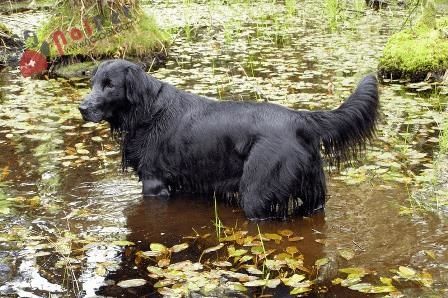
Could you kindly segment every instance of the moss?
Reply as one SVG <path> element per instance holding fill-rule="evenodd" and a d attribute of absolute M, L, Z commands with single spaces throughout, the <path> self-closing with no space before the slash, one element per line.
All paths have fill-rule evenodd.
<path fill-rule="evenodd" d="M 65 79 L 78 78 L 84 78 L 90 76 L 90 75 L 92 71 L 97 65 L 94 61 L 90 61 L 86 62 L 76 63 L 64 65 L 57 66 L 53 73 L 58 77 L 67 78 Z"/>
<path fill-rule="evenodd" d="M 403 30 L 391 36 L 386 45 L 382 56 L 379 63 L 379 69 L 381 74 L 386 77 L 403 78 L 409 78 L 414 81 L 424 79 L 428 72 L 441 72 L 448 69 L 448 39 L 446 35 L 448 28 L 448 17 L 440 18 L 436 23 L 436 28 L 431 28 L 428 24 L 428 20 L 419 22 L 416 27 Z"/>
<path fill-rule="evenodd" d="M 11 30 L 4 24 L 2 23 L 0 23 L 0 32 L 6 34 L 6 35 L 11 36 L 12 34 Z"/>
<path fill-rule="evenodd" d="M 169 35 L 158 28 L 153 17 L 147 15 L 138 9 L 132 11 L 132 18 L 128 19 L 123 13 L 119 14 L 120 23 L 113 25 L 110 18 L 111 12 L 106 6 L 104 13 L 105 17 L 105 22 L 100 32 L 96 29 L 93 17 L 99 14 L 97 6 L 93 6 L 86 10 L 81 18 L 81 12 L 73 14 L 73 9 L 67 6 L 58 9 L 50 19 L 49 21 L 39 28 L 37 33 L 39 44 L 37 50 L 44 39 L 50 45 L 49 54 L 50 59 L 58 58 L 60 54 L 53 39 L 53 33 L 59 29 L 63 32 L 67 40 L 67 44 L 62 46 L 63 48 L 64 56 L 73 57 L 91 57 L 95 58 L 116 57 L 142 57 L 149 56 L 164 49 L 169 40 Z M 71 40 L 70 31 L 74 28 L 79 28 L 83 33 L 83 38 L 78 41 Z M 86 38 L 86 30 L 83 24 L 84 19 L 88 22 L 92 31 L 92 35 Z M 134 22 L 124 31 L 122 26 L 130 21 Z M 32 42 L 30 39 L 28 45 L 32 48 L 30 44 Z"/>

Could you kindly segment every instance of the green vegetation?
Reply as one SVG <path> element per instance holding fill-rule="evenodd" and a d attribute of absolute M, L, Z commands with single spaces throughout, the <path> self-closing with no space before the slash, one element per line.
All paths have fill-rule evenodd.
<path fill-rule="evenodd" d="M 380 60 L 379 65 L 379 69 L 384 77 L 403 78 L 408 78 L 414 81 L 423 80 L 429 72 L 444 72 L 448 67 L 448 16 L 435 20 L 430 10 L 424 10 L 426 11 L 418 23 L 412 28 L 408 28 L 393 35 L 388 41 L 385 47 L 383 55 Z"/>
<path fill-rule="evenodd" d="M 423 210 L 448 211 L 448 119 L 445 118 L 440 125 L 441 129 L 439 137 L 439 151 L 436 157 L 434 158 L 433 167 L 427 171 L 417 179 L 424 183 L 421 184 L 420 190 L 413 194 L 411 202 L 414 210 Z"/>
<path fill-rule="evenodd" d="M 0 23 L 0 34 L 1 36 L 5 35 L 9 35 L 8 36 L 12 34 L 11 30 L 4 24 L 2 23 Z"/>
<path fill-rule="evenodd" d="M 54 31 L 61 30 L 68 43 L 64 45 L 60 36 L 58 41 L 63 51 L 64 56 L 80 58 L 81 61 L 88 57 L 99 58 L 121 57 L 142 58 L 152 57 L 155 53 L 164 52 L 165 48 L 169 41 L 169 35 L 158 28 L 153 17 L 146 15 L 134 0 L 128 16 L 122 8 L 121 1 L 115 1 L 109 6 L 99 8 L 96 2 L 88 1 L 77 3 L 79 7 L 66 0 L 54 13 L 47 23 L 38 29 L 37 35 L 39 40 L 39 48 L 42 41 L 46 41 L 50 44 L 49 59 L 55 59 L 61 55 L 53 38 Z M 75 27 L 83 33 L 79 41 L 74 41 L 70 33 Z M 94 17 L 104 15 L 104 23 L 99 31 L 96 27 Z M 91 32 L 90 36 L 84 22 L 88 22 Z M 118 23 L 113 16 L 113 12 L 118 12 Z"/>

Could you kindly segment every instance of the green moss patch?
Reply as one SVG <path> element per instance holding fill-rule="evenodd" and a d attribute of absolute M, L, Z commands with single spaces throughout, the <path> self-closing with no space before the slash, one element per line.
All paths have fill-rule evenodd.
<path fill-rule="evenodd" d="M 168 43 L 169 35 L 158 28 L 153 17 L 147 15 L 140 11 L 133 11 L 130 19 L 121 14 L 119 15 L 120 23 L 116 24 L 112 24 L 110 17 L 105 13 L 105 21 L 100 31 L 95 27 L 94 16 L 98 15 L 93 8 L 90 13 L 83 15 L 82 20 L 80 15 L 71 16 L 67 9 L 61 9 L 45 24 L 39 29 L 37 34 L 39 41 L 46 41 L 50 44 L 49 58 L 53 59 L 61 56 L 54 40 L 54 35 L 55 31 L 60 30 L 64 35 L 67 41 L 65 45 L 60 41 L 63 51 L 63 56 L 86 56 L 95 57 L 132 56 L 139 57 L 150 55 L 155 52 L 163 50 Z M 76 41 L 71 38 L 70 33 L 74 28 L 78 29 L 83 33 L 83 37 Z M 84 21 L 88 22 L 92 33 L 88 36 Z"/>
<path fill-rule="evenodd" d="M 11 30 L 5 25 L 6 24 L 0 23 L 0 33 L 4 33 L 2 34 L 10 36 L 12 34 Z"/>
<path fill-rule="evenodd" d="M 157 61 L 166 56 L 166 47 L 169 43 L 170 37 L 168 33 L 158 28 L 154 18 L 144 13 L 137 5 L 127 10 L 120 6 L 111 8 L 106 5 L 100 13 L 96 4 L 77 11 L 73 9 L 67 1 L 63 6 L 58 8 L 48 21 L 38 29 L 37 34 L 38 44 L 33 44 L 33 39 L 27 39 L 28 48 L 40 51 L 55 65 L 52 69 L 56 69 L 60 66 L 80 62 L 113 58 L 124 58 L 134 60 L 151 61 L 157 57 Z"/>
<path fill-rule="evenodd" d="M 391 78 L 407 78 L 413 81 L 423 80 L 429 72 L 444 72 L 448 67 L 448 17 L 437 20 L 435 28 L 432 28 L 423 22 L 413 28 L 406 29 L 395 34 L 389 39 L 385 47 L 383 55 L 380 60 L 379 65 L 379 70 L 383 77 Z"/>

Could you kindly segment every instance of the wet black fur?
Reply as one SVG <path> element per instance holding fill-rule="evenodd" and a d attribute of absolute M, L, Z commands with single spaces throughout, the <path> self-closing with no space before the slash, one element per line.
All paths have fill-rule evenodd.
<path fill-rule="evenodd" d="M 110 123 L 114 135 L 119 137 L 122 148 L 122 168 L 132 167 L 143 182 L 143 194 L 158 196 L 181 192 L 209 194 L 236 194 L 248 218 L 283 218 L 292 214 L 308 215 L 324 207 L 326 196 L 326 187 L 321 150 L 331 163 L 337 166 L 341 163 L 355 157 L 366 141 L 373 136 L 378 113 L 378 91 L 376 78 L 371 75 L 362 80 L 353 94 L 337 109 L 330 111 L 297 111 L 274 104 L 230 101 L 217 101 L 182 91 L 147 74 L 139 66 L 123 60 L 113 60 L 102 63 L 92 78 L 92 91 L 79 107 L 85 120 L 97 122 L 105 120 Z"/>

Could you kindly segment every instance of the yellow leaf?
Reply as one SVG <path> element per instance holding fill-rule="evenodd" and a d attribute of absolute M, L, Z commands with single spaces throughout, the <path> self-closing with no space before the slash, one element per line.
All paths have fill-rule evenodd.
<path fill-rule="evenodd" d="M 181 243 L 183 244 L 174 245 L 170 250 L 175 253 L 182 251 L 188 248 L 189 247 L 188 243 Z"/>
<path fill-rule="evenodd" d="M 400 266 L 399 269 L 398 274 L 402 277 L 407 278 L 411 278 L 415 276 L 416 275 L 416 271 L 410 267 Z"/>
<path fill-rule="evenodd" d="M 322 258 L 315 261 L 315 265 L 318 269 L 319 268 L 324 265 L 328 263 L 329 261 L 329 259 L 327 258 Z"/>
<path fill-rule="evenodd" d="M 245 281 L 244 286 L 249 287 L 257 287 L 264 286 L 266 285 L 266 281 L 264 280 L 254 280 L 250 281 L 246 282 Z"/>
<path fill-rule="evenodd" d="M 130 241 L 124 240 L 115 240 L 117 241 L 113 241 L 112 244 L 119 246 L 132 246 L 136 244 Z"/>
<path fill-rule="evenodd" d="M 380 277 L 380 280 L 383 284 L 388 285 L 392 285 L 392 279 L 387 277 Z"/>
<path fill-rule="evenodd" d="M 290 254 L 291 255 L 293 255 L 298 252 L 298 251 L 297 247 L 293 246 L 290 246 L 286 247 L 286 252 Z"/>
<path fill-rule="evenodd" d="M 216 251 L 222 248 L 224 245 L 225 244 L 221 243 L 217 245 L 206 249 L 203 251 L 203 255 L 204 254 Z"/>
<path fill-rule="evenodd" d="M 168 248 L 162 244 L 158 243 L 151 243 L 150 246 L 151 251 L 163 253 L 169 250 L 168 249 Z"/>
<path fill-rule="evenodd" d="M 431 287 L 433 283 L 433 279 L 430 273 L 425 271 L 423 271 L 420 275 L 419 273 L 419 277 L 418 281 L 424 286 L 427 287 Z"/>
<path fill-rule="evenodd" d="M 342 249 L 338 251 L 341 256 L 342 257 L 347 260 L 351 260 L 354 256 L 355 254 L 353 250 L 349 249 Z"/>
<path fill-rule="evenodd" d="M 298 236 L 294 237 L 288 238 L 288 241 L 293 242 L 299 241 L 304 239 L 304 237 Z"/>
<path fill-rule="evenodd" d="M 434 260 L 436 259 L 436 255 L 434 251 L 430 250 L 425 250 L 426 255 L 427 255 Z"/>
<path fill-rule="evenodd" d="M 340 278 L 336 278 L 332 280 L 332 284 L 334 285 L 341 284 L 341 282 L 344 280 Z"/>
<path fill-rule="evenodd" d="M 288 237 L 288 238 L 294 234 L 294 232 L 288 229 L 286 229 L 278 231 L 279 234 L 283 236 Z"/>
<path fill-rule="evenodd" d="M 170 263 L 170 259 L 165 259 L 167 258 L 163 259 L 162 259 L 158 261 L 158 266 L 161 267 L 165 267 L 169 265 Z"/>
<path fill-rule="evenodd" d="M 264 236 L 269 239 L 274 241 L 277 242 L 281 241 L 283 238 L 279 234 L 271 233 L 265 233 Z"/>

